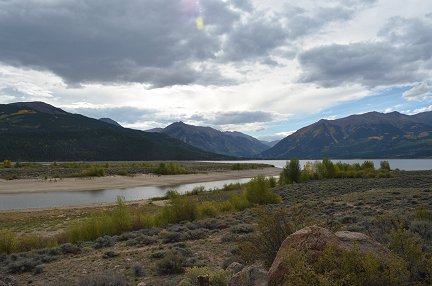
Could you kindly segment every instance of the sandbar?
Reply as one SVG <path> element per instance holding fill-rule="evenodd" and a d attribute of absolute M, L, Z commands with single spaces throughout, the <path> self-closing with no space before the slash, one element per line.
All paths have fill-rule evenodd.
<path fill-rule="evenodd" d="M 143 174 L 132 176 L 113 176 L 103 177 L 79 178 L 47 179 L 49 180 L 39 179 L 0 180 L 0 193 L 48 192 L 75 191 L 84 191 L 134 187 L 147 186 L 166 186 L 183 184 L 235 179 L 248 178 L 256 176 L 260 174 L 267 176 L 276 176 L 280 174 L 281 169 L 273 167 L 267 167 L 269 168 L 230 171 L 226 171 L 179 175 L 167 175 L 159 176 L 151 174 Z"/>

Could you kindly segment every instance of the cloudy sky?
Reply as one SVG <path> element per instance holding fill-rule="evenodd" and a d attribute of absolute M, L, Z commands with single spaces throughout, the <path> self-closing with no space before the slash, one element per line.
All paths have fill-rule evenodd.
<path fill-rule="evenodd" d="M 268 140 L 282 137 L 321 118 L 335 119 L 355 113 L 399 111 L 410 114 L 432 109 L 432 0 L 305 0 L 293 1 L 271 0 L 82 0 L 0 0 L 0 103 L 41 100 L 72 112 L 81 113 L 91 117 L 110 117 L 125 126 L 144 130 L 182 120 L 190 124 L 212 126 L 222 130 L 237 130 Z"/>

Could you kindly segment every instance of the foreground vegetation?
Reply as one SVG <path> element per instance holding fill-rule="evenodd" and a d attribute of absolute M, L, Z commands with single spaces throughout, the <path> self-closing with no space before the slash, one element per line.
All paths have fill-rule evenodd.
<path fill-rule="evenodd" d="M 0 256 L 0 268 L 22 282 L 41 281 L 42 285 L 57 285 L 59 281 L 70 281 L 71 285 L 89 285 L 87 281 L 117 281 L 115 285 L 135 285 L 142 280 L 149 285 L 196 285 L 196 277 L 208 273 L 213 285 L 224 285 L 233 273 L 226 267 L 235 261 L 247 265 L 260 260 L 268 268 L 272 262 L 281 243 L 291 233 L 306 226 L 316 224 L 330 229 L 356 231 L 367 234 L 391 250 L 388 261 L 360 253 L 355 249 L 342 251 L 329 247 L 318 261 L 311 262 L 308 252 L 298 251 L 289 262 L 297 275 L 290 277 L 295 285 L 430 285 L 432 281 L 432 178 L 430 172 L 402 172 L 392 171 L 389 177 L 373 177 L 334 179 L 310 179 L 300 183 L 277 185 L 276 181 L 259 177 L 246 186 L 234 185 L 210 192 L 197 188 L 183 197 L 173 192 L 168 195 L 168 202 L 163 206 L 150 205 L 153 209 L 149 211 L 128 206 L 120 199 L 114 208 L 89 215 L 68 226 L 52 247 L 23 253 Z M 57 276 L 64 268 L 68 269 L 68 278 Z M 19 248 L 21 236 L 15 236 L 15 252 Z M 82 275 L 82 268 L 86 270 L 97 274 Z"/>

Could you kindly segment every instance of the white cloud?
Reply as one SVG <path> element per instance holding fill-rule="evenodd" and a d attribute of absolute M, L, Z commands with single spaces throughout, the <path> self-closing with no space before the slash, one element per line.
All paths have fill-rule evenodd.
<path fill-rule="evenodd" d="M 403 93 L 403 97 L 407 100 L 412 101 L 422 101 L 429 98 L 432 98 L 432 83 L 430 82 L 422 82 L 409 90 Z"/>

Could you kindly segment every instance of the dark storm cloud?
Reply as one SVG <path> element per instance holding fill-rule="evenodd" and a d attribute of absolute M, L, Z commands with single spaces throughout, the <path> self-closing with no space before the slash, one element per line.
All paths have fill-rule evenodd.
<path fill-rule="evenodd" d="M 337 86 L 344 84 L 357 83 L 367 87 L 372 87 L 415 82 L 427 78 L 427 71 L 431 72 L 432 46 L 432 24 L 416 19 L 393 18 L 379 33 L 380 41 L 376 42 L 363 42 L 344 45 L 329 45 L 313 48 L 299 55 L 299 60 L 303 71 L 301 82 L 313 82 L 326 87 Z"/>
<path fill-rule="evenodd" d="M 82 83 L 91 82 L 136 82 L 147 83 L 154 87 L 191 84 L 216 85 L 233 83 L 214 66 L 241 61 L 260 62 L 267 65 L 276 64 L 268 57 L 280 47 L 290 48 L 291 42 L 300 37 L 316 31 L 331 22 L 347 20 L 352 16 L 361 3 L 367 3 L 371 1 L 341 1 L 331 8 L 318 8 L 311 12 L 287 5 L 283 10 L 276 13 L 254 10 L 250 0 L 223 1 L 215 0 L 198 1 L 190 0 L 127 0 L 123 1 L 105 0 L 59 0 L 45 1 L 31 0 L 27 1 L 12 0 L 0 2 L 0 62 L 15 66 L 51 71 L 63 78 L 71 86 L 78 86 Z M 204 17 L 205 30 L 198 30 L 195 23 L 196 17 Z"/>
<path fill-rule="evenodd" d="M 15 66 L 23 66 L 52 71 L 71 83 L 94 82 L 143 82 L 158 86 L 193 83 L 205 75 L 190 65 L 195 61 L 211 60 L 219 49 L 218 34 L 210 34 L 196 29 L 195 20 L 200 10 L 194 5 L 195 1 L 163 0 L 142 1 L 136 0 L 119 1 L 93 0 L 71 1 L 12 1 L 0 2 L 0 61 Z M 236 16 L 218 7 L 218 19 L 208 19 L 210 25 L 229 25 Z M 206 1 L 210 7 L 217 7 L 216 1 Z M 211 71 L 213 76 L 219 72 Z"/>

